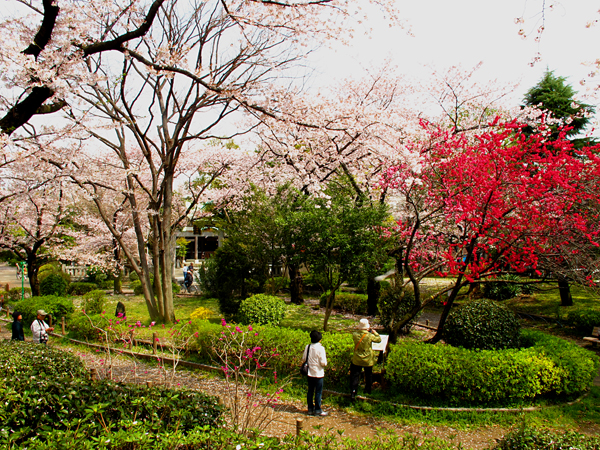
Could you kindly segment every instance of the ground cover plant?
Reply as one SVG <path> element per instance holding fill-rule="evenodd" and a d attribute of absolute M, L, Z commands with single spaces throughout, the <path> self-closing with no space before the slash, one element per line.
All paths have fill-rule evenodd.
<path fill-rule="evenodd" d="M 76 435 L 87 437 L 134 428 L 138 431 L 161 433 L 173 431 L 186 432 L 206 425 L 213 426 L 219 423 L 222 411 L 214 398 L 198 392 L 116 383 L 109 380 L 91 380 L 81 361 L 75 356 L 46 346 L 36 345 L 29 342 L 1 342 L 0 347 L 0 381 L 1 389 L 0 415 L 3 419 L 4 429 L 0 437 L 6 448 L 30 448 L 29 441 L 45 441 L 47 436 L 58 431 L 65 432 L 74 431 Z"/>

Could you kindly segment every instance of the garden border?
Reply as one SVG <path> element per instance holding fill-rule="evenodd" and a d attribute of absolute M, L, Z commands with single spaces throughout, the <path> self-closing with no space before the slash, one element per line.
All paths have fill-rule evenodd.
<path fill-rule="evenodd" d="M 510 413 L 531 412 L 558 406 L 569 406 L 578 403 L 588 395 L 589 391 L 578 398 L 570 402 L 555 405 L 537 406 L 517 408 L 489 408 L 447 407 L 441 407 L 423 406 L 389 402 L 393 406 L 418 410 L 431 411 L 466 412 L 505 412 Z M 179 365 L 208 371 L 221 372 L 221 369 L 217 367 L 193 362 L 181 359 L 176 363 Z M 152 360 L 159 358 L 164 361 L 175 362 L 174 358 L 162 357 L 151 354 L 138 353 L 127 350 L 123 350 L 118 353 L 129 355 L 143 359 Z M 106 346 L 77 340 L 55 333 L 50 333 L 52 336 L 90 347 L 106 350 Z M 323 393 L 345 397 L 350 397 L 350 394 L 326 389 L 323 389 Z M 373 403 L 384 403 L 381 400 L 360 396 L 355 398 Z"/>

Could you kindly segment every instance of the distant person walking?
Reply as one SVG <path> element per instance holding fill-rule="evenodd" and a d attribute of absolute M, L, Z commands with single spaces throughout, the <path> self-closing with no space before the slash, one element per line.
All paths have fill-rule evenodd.
<path fill-rule="evenodd" d="M 324 374 L 324 369 L 327 365 L 326 351 L 320 342 L 322 338 L 322 334 L 314 329 L 310 334 L 311 344 L 307 345 L 303 353 L 303 361 L 308 360 L 308 382 L 307 403 L 309 415 L 326 416 L 329 414 L 323 411 L 321 402 L 322 397 Z"/>
<path fill-rule="evenodd" d="M 184 272 L 184 284 L 186 289 L 189 294 L 190 290 L 190 289 L 194 281 L 194 268 L 193 263 L 190 263 L 189 267 Z"/>
<path fill-rule="evenodd" d="M 24 330 L 22 320 L 22 314 L 16 310 L 13 314 L 12 332 L 12 336 L 11 340 L 24 341 Z"/>
<path fill-rule="evenodd" d="M 47 344 L 48 339 L 49 337 L 47 333 L 54 331 L 54 328 L 49 326 L 45 321 L 45 318 L 48 314 L 43 310 L 38 310 L 36 320 L 33 321 L 30 328 L 31 328 L 34 343 Z"/>
<path fill-rule="evenodd" d="M 377 343 L 381 342 L 381 338 L 376 331 L 372 329 L 367 319 L 360 319 L 357 329 L 352 335 L 355 346 L 350 368 L 350 380 L 351 400 L 355 401 L 359 384 L 360 375 L 364 368 L 365 378 L 365 393 L 370 395 L 372 388 L 372 370 L 376 361 L 375 354 L 372 348 L 372 343 Z"/>

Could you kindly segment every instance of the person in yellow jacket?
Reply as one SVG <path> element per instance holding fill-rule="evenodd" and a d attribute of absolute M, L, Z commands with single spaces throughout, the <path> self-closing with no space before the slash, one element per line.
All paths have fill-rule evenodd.
<path fill-rule="evenodd" d="M 357 331 L 353 332 L 354 350 L 350 368 L 350 382 L 351 398 L 354 402 L 356 398 L 360 375 L 363 369 L 365 373 L 365 393 L 370 395 L 372 387 L 372 370 L 376 360 L 376 356 L 375 352 L 372 348 L 372 343 L 377 343 L 381 342 L 381 338 L 376 331 L 372 329 L 367 319 L 361 319 L 358 324 Z"/>

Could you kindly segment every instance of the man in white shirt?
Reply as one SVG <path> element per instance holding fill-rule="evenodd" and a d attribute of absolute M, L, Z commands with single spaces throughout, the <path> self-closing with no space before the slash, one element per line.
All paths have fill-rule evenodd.
<path fill-rule="evenodd" d="M 33 342 L 36 343 L 46 344 L 48 340 L 48 332 L 54 331 L 54 328 L 49 326 L 44 320 L 48 314 L 43 310 L 38 310 L 36 314 L 37 314 L 37 318 L 32 323 L 30 328 L 32 332 L 33 338 Z"/>
<path fill-rule="evenodd" d="M 311 344 L 306 346 L 303 355 L 303 361 L 307 361 L 307 352 L 308 354 L 308 391 L 307 395 L 308 415 L 327 416 L 327 412 L 322 411 L 321 402 L 323 387 L 324 369 L 327 364 L 326 353 L 324 348 L 320 342 L 322 338 L 321 333 L 313 330 L 310 334 Z"/>

